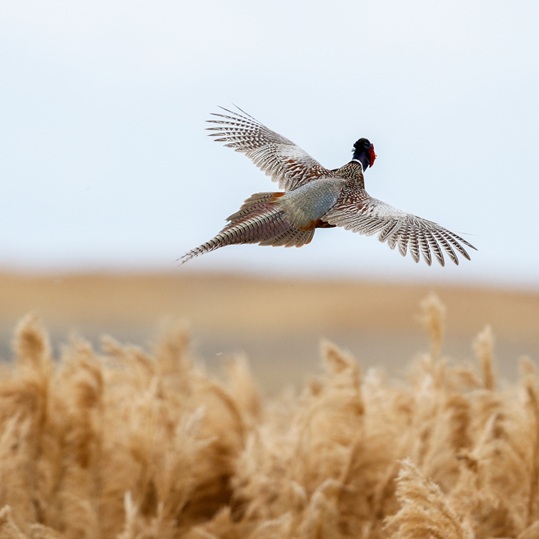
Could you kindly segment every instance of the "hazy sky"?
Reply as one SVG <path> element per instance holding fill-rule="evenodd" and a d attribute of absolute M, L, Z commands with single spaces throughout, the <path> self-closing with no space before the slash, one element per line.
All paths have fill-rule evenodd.
<path fill-rule="evenodd" d="M 182 0 L 171 1 L 95 0 L 91 2 L 2 0 L 0 7 L 0 179 L 0 267 L 14 269 L 75 269 L 255 270 L 276 274 L 343 275 L 539 286 L 538 224 L 539 68 L 539 5 L 532 1 L 417 0 L 333 1 L 329 2 L 275 0 L 271 2 Z M 211 141 L 204 131 L 209 112 L 234 103 L 296 143 L 327 167 L 336 168 L 350 159 L 353 141 L 364 135 L 375 143 L 379 160 L 367 173 L 368 193 L 399 208 L 439 222 L 474 243 L 480 251 L 457 267 L 436 268 L 417 264 L 375 240 L 340 229 L 317 231 L 313 243 L 300 249 L 234 246 L 203 256 L 178 269 L 175 260 L 186 251 L 211 238 L 250 193 L 278 189 L 243 156 Z"/>

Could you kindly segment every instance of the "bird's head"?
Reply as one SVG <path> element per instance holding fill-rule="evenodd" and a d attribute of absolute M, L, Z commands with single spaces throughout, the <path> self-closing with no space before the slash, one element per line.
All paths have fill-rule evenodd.
<path fill-rule="evenodd" d="M 374 149 L 374 145 L 366 138 L 361 138 L 354 143 L 354 150 L 353 159 L 361 162 L 365 171 L 369 166 L 372 167 L 376 158 L 376 154 Z"/>

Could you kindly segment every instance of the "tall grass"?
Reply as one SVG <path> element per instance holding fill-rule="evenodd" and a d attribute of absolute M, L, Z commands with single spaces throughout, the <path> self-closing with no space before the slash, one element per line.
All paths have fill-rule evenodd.
<path fill-rule="evenodd" d="M 286 391 L 279 397 L 264 401 L 243 357 L 229 358 L 223 382 L 213 378 L 191 357 L 188 334 L 181 325 L 169 327 L 151 353 L 104 338 L 99 352 L 80 338 L 65 344 L 58 359 L 53 357 L 47 335 L 35 318 L 27 317 L 18 325 L 13 344 L 13 361 L 2 366 L 0 381 L 0 538 L 237 539 L 242 538 L 509 538 L 530 539 L 539 537 L 539 373 L 530 359 L 520 359 L 520 380 L 510 385 L 497 380 L 493 360 L 493 337 L 488 328 L 474 341 L 475 364 L 451 363 L 443 354 L 444 308 L 434 296 L 422 303 L 422 318 L 431 339 L 430 350 L 411 364 L 407 380 L 391 380 L 376 369 L 363 373 L 354 358 L 327 341 L 322 344 L 323 372 L 296 394 Z"/>

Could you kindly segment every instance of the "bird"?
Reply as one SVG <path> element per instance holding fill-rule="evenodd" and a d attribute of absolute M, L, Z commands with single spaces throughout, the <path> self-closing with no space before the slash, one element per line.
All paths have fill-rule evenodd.
<path fill-rule="evenodd" d="M 211 114 L 209 134 L 213 139 L 245 155 L 263 172 L 279 185 L 281 191 L 256 193 L 247 198 L 239 210 L 229 216 L 223 229 L 213 238 L 188 252 L 179 259 L 180 265 L 198 256 L 229 245 L 240 244 L 257 244 L 263 246 L 301 247 L 311 242 L 316 229 L 340 227 L 364 235 L 376 235 L 393 250 L 396 246 L 404 257 L 408 252 L 416 263 L 422 258 L 430 266 L 434 258 L 441 266 L 445 266 L 445 255 L 458 266 L 459 256 L 471 260 L 467 249 L 478 250 L 472 244 L 456 234 L 434 222 L 400 210 L 369 195 L 365 189 L 364 173 L 377 160 L 374 145 L 364 137 L 354 142 L 352 159 L 338 169 L 327 169 L 292 141 L 272 130 L 238 107 L 235 111 L 220 106 L 220 111 Z"/>

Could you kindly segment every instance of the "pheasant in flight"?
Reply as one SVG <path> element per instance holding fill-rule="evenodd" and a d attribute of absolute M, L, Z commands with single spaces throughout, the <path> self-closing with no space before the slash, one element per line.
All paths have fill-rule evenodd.
<path fill-rule="evenodd" d="M 211 119 L 210 136 L 250 158 L 252 162 L 275 181 L 283 191 L 257 193 L 248 198 L 238 211 L 227 217 L 228 223 L 215 237 L 185 254 L 180 260 L 182 264 L 197 256 L 228 245 L 239 244 L 253 244 L 290 247 L 308 244 L 312 239 L 316 228 L 341 227 L 365 235 L 378 234 L 378 239 L 393 249 L 397 246 L 403 257 L 408 251 L 417 263 L 422 255 L 427 264 L 431 265 L 433 257 L 444 267 L 446 254 L 455 264 L 459 263 L 458 253 L 469 261 L 470 257 L 465 247 L 477 250 L 474 246 L 456 234 L 433 222 L 399 210 L 369 195 L 364 187 L 364 171 L 374 163 L 376 156 L 373 144 L 363 137 L 354 143 L 352 160 L 341 167 L 333 170 L 326 169 L 293 142 L 271 130 L 239 108 L 237 112 L 224 109 Z"/>

